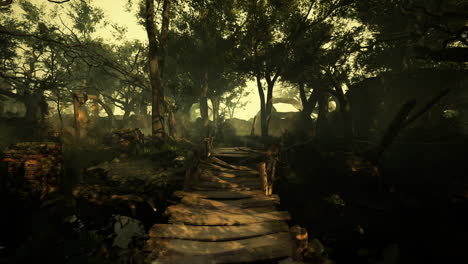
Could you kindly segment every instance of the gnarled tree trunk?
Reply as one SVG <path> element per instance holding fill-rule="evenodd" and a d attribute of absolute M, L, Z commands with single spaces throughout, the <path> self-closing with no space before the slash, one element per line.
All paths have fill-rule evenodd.
<path fill-rule="evenodd" d="M 150 80 L 152 92 L 152 134 L 153 138 L 163 139 L 165 137 L 164 120 L 165 109 L 164 102 L 164 91 L 161 76 L 160 66 L 159 63 L 161 58 L 158 49 L 158 43 L 156 38 L 157 34 L 155 22 L 155 15 L 154 0 L 146 0 L 146 23 L 145 25 L 148 37 L 149 45 L 149 62 Z M 169 19 L 168 21 L 169 13 L 169 0 L 164 0 L 163 6 L 168 10 L 163 10 L 163 26 L 161 29 L 161 36 L 167 34 Z M 159 45 L 163 46 L 166 44 L 160 43 Z"/>
<path fill-rule="evenodd" d="M 216 135 L 219 125 L 219 109 L 220 101 L 218 96 L 212 96 L 210 99 L 212 103 L 212 107 L 213 123 L 214 125 L 213 130 L 213 134 Z"/>
<path fill-rule="evenodd" d="M 203 124 L 203 135 L 208 137 L 209 133 L 209 126 L 208 105 L 208 73 L 204 73 L 203 78 L 201 90 L 200 101 L 200 112 Z"/>

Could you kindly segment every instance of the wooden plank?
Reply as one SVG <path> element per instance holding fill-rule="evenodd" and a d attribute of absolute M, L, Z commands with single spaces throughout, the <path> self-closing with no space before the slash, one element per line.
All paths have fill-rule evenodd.
<path fill-rule="evenodd" d="M 259 191 L 237 191 L 224 190 L 220 191 L 193 191 L 189 192 L 185 191 L 177 191 L 173 193 L 177 197 L 182 198 L 186 196 L 202 198 L 217 199 L 239 199 L 256 197 L 260 196 L 264 196 L 263 192 Z M 272 196 L 272 199 L 276 199 L 275 196 Z"/>
<path fill-rule="evenodd" d="M 213 208 L 229 206 L 235 206 L 241 208 L 249 208 L 269 206 L 273 206 L 279 204 L 279 200 L 276 200 L 265 197 L 265 199 L 262 197 L 257 197 L 244 199 L 230 200 L 214 200 L 201 198 L 189 197 L 184 197 L 181 201 L 181 203 L 190 206 L 197 208 L 209 208 L 207 209 Z"/>
<path fill-rule="evenodd" d="M 215 157 L 212 157 L 208 160 L 211 162 L 215 164 L 217 164 L 223 166 L 227 168 L 229 168 L 237 170 L 242 170 L 253 171 L 257 171 L 254 169 L 246 166 L 238 165 L 233 165 L 226 162 L 220 159 Z"/>
<path fill-rule="evenodd" d="M 203 164 L 199 166 L 201 169 L 211 171 L 216 174 L 222 172 L 236 175 L 241 176 L 251 176 L 258 177 L 259 173 L 257 170 L 238 170 L 230 168 L 225 168 L 212 163 L 210 164 Z"/>
<path fill-rule="evenodd" d="M 282 232 L 274 234 L 251 238 L 233 241 L 217 242 L 208 242 L 187 240 L 175 239 L 166 239 L 152 238 L 146 243 L 145 250 L 157 250 L 161 253 L 158 259 L 150 263 L 240 263 L 276 259 L 292 256 L 293 248 L 290 236 L 288 232 Z"/>
<path fill-rule="evenodd" d="M 150 254 L 145 263 L 158 264 L 188 264 L 186 263 L 195 264 L 219 264 L 224 263 L 237 264 L 254 263 L 258 262 L 263 263 L 280 263 L 280 261 L 290 259 L 290 256 L 280 257 L 274 257 L 267 259 L 258 258 L 254 259 L 250 253 L 243 253 L 242 251 L 238 251 L 238 252 L 230 254 L 224 253 L 226 254 L 211 256 L 184 256 L 180 255 L 170 256 L 163 256 L 155 259 L 154 255 Z M 273 252 L 271 256 L 279 255 L 282 253 L 280 252 Z M 302 262 L 286 262 L 284 263 L 298 264 L 302 264 Z M 267 248 L 263 249 L 256 249 L 257 252 L 261 250 L 266 251 L 269 249 Z M 263 254 L 259 252 L 258 254 Z"/>
<path fill-rule="evenodd" d="M 260 223 L 237 226 L 195 226 L 176 224 L 157 224 L 152 227 L 149 232 L 149 237 L 191 240 L 204 241 L 224 241 L 244 239 L 259 236 L 277 233 L 280 232 L 288 232 L 290 227 L 284 222 L 266 222 Z"/>
<path fill-rule="evenodd" d="M 260 151 L 245 147 L 216 147 L 218 148 L 214 148 L 214 151 L 225 153 L 230 153 L 234 152 L 243 153 L 248 153 L 260 155 L 264 155 L 266 153 L 261 151 Z"/>
<path fill-rule="evenodd" d="M 234 173 L 222 172 L 205 169 L 203 169 L 201 173 L 202 175 L 215 176 L 227 178 L 238 178 L 240 177 L 253 179 L 254 178 L 259 178 L 259 174 L 248 174 Z"/>
<path fill-rule="evenodd" d="M 195 191 L 217 191 L 221 190 L 238 191 L 245 191 L 260 190 L 260 188 L 242 187 L 236 188 L 228 187 L 222 188 L 199 185 L 195 185 L 197 186 L 192 186 L 191 185 L 190 190 Z"/>
<path fill-rule="evenodd" d="M 282 211 L 277 211 L 265 213 L 251 214 L 242 214 L 226 213 L 214 210 L 206 210 L 198 215 L 196 210 L 194 209 L 192 213 L 185 213 L 173 212 L 169 220 L 169 223 L 181 223 L 193 225 L 239 225 L 273 221 L 277 221 L 290 220 L 290 216 L 288 212 Z"/>
<path fill-rule="evenodd" d="M 230 153 L 213 153 L 214 158 L 215 157 L 219 157 L 236 158 L 243 159 L 252 158 L 252 156 L 248 154 L 244 154 Z"/>
<path fill-rule="evenodd" d="M 220 164 L 214 161 L 218 158 L 212 158 L 208 161 L 201 161 L 200 163 L 201 167 L 205 167 L 214 170 L 224 171 L 234 173 L 245 173 L 258 174 L 258 172 L 256 169 L 244 166 L 230 165 L 232 164 L 225 163 L 222 161 L 225 164 Z"/>
<path fill-rule="evenodd" d="M 246 186 L 261 186 L 261 180 L 258 178 L 247 178 L 243 177 L 233 178 L 225 178 L 217 176 L 202 174 L 199 178 L 200 183 L 201 182 L 208 182 L 222 184 L 232 185 L 233 187 Z"/>
<path fill-rule="evenodd" d="M 253 215 L 261 213 L 271 213 L 276 211 L 275 207 L 273 206 L 260 207 L 245 209 L 247 208 L 241 208 L 233 206 L 227 206 L 219 207 L 211 209 L 199 208 L 195 208 L 183 204 L 173 205 L 166 208 L 165 215 L 178 214 L 186 214 L 209 215 L 225 213 L 244 215 Z"/>

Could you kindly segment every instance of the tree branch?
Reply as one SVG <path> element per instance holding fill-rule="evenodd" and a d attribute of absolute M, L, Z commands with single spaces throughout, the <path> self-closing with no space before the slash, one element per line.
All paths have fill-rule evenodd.
<path fill-rule="evenodd" d="M 0 6 L 7 6 L 12 4 L 13 0 L 1 0 L 0 2 Z"/>

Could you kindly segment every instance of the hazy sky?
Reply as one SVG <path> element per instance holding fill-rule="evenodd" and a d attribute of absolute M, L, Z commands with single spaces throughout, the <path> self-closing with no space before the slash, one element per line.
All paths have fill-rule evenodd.
<path fill-rule="evenodd" d="M 116 23 L 121 26 L 125 26 L 128 30 L 126 35 L 127 39 L 138 39 L 143 41 L 147 41 L 147 37 L 146 32 L 143 27 L 137 24 L 137 20 L 135 15 L 135 11 L 127 12 L 125 6 L 128 0 L 93 0 L 92 4 L 102 9 L 105 14 L 105 19 L 112 23 Z M 247 102 L 245 109 L 240 109 L 236 110 L 235 117 L 248 120 L 254 116 L 260 109 L 258 92 L 254 81 L 249 81 L 247 88 L 250 92 L 249 96 L 242 99 L 242 102 Z M 115 41 L 112 35 L 112 31 L 110 27 L 97 29 L 95 34 L 109 41 Z M 51 3 L 45 0 L 29 0 L 38 5 L 42 5 L 47 9 L 55 7 L 58 4 Z M 274 107 L 279 111 L 295 111 L 294 107 L 283 104 L 279 104 Z M 63 8 L 67 8 L 68 3 L 64 3 L 59 7 Z M 14 7 L 15 12 L 19 14 L 17 7 Z M 280 87 L 276 87 L 277 90 Z"/>

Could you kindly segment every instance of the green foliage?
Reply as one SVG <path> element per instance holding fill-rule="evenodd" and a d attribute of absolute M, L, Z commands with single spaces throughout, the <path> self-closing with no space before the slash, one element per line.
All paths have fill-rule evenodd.
<path fill-rule="evenodd" d="M 104 18 L 104 12 L 100 9 L 92 6 L 90 2 L 85 0 L 81 0 L 77 1 L 72 1 L 70 7 L 72 8 L 68 10 L 67 14 L 73 22 L 73 28 L 77 30 L 81 34 L 83 38 L 88 39 L 90 38 L 90 34 L 95 32 L 98 24 L 100 24 Z"/>
<path fill-rule="evenodd" d="M 39 8 L 29 1 L 20 1 L 19 3 L 21 8 L 25 13 L 23 14 L 23 18 L 31 24 L 36 24 L 40 22 L 41 20 L 41 13 L 40 8 Z"/>

